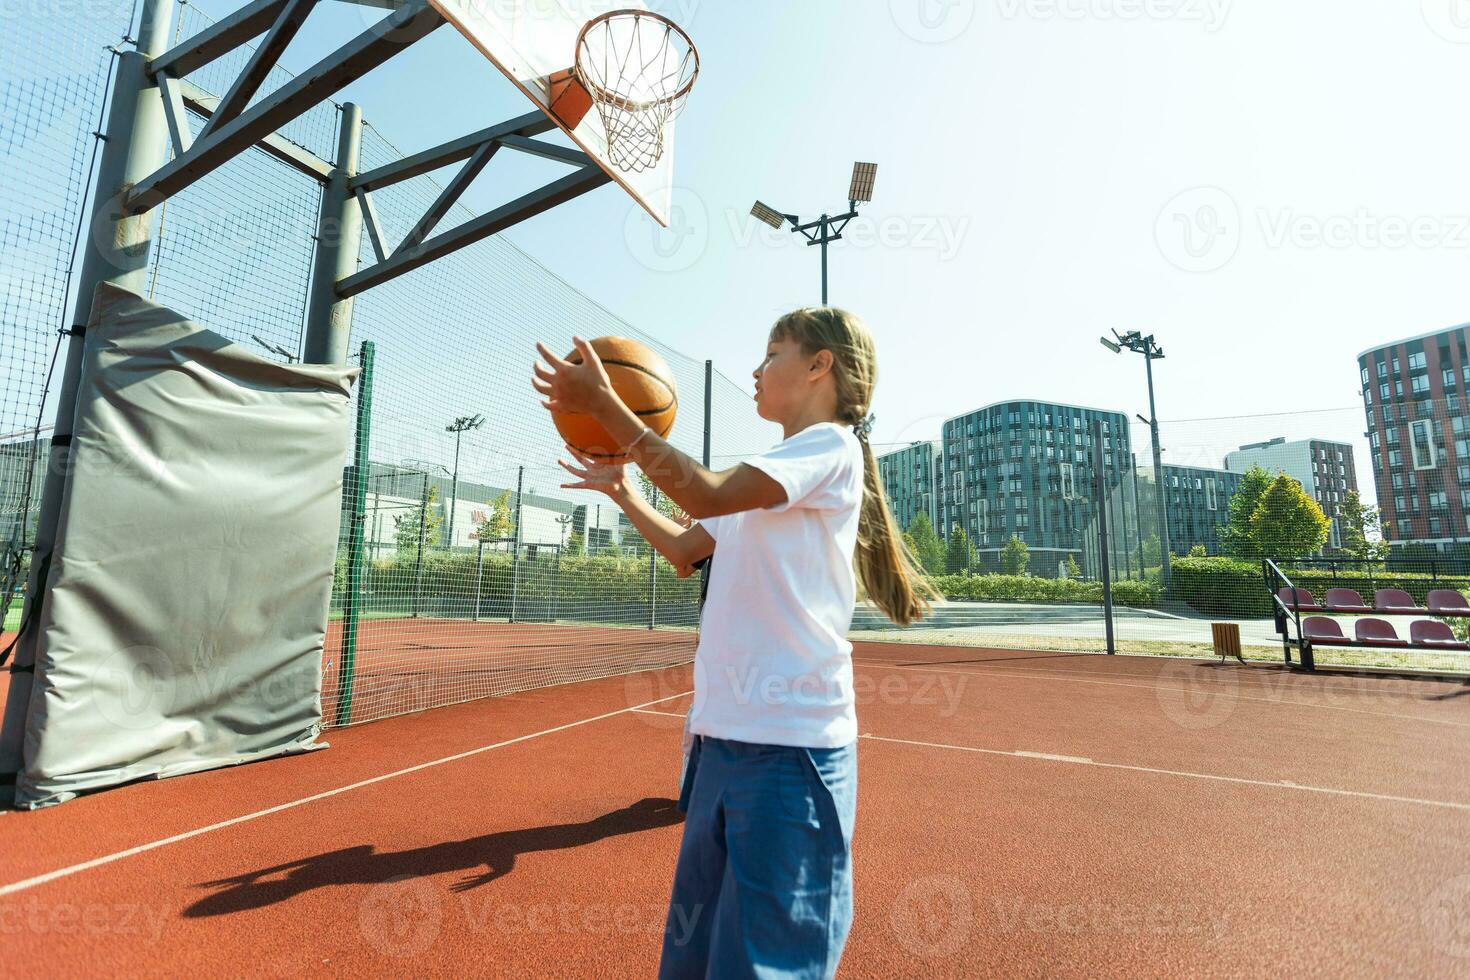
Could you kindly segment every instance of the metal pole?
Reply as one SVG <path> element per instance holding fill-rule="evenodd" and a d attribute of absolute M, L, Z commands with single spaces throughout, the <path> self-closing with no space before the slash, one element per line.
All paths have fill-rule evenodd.
<path fill-rule="evenodd" d="M 656 572 L 657 552 L 649 541 L 649 580 L 650 596 L 648 629 L 653 630 L 656 625 L 656 587 L 657 583 Z M 653 487 L 651 504 L 656 512 L 657 511 L 659 492 L 657 486 Z"/>
<path fill-rule="evenodd" d="M 1138 495 L 1138 482 L 1136 456 L 1132 459 L 1132 490 L 1135 518 L 1135 529 L 1137 538 L 1138 554 L 1140 565 L 1140 581 L 1146 581 L 1146 565 L 1144 548 L 1142 518 Z"/>
<path fill-rule="evenodd" d="M 363 342 L 361 349 L 361 372 L 358 384 L 358 397 L 353 470 L 354 478 L 348 539 L 347 579 L 342 648 L 338 674 L 338 696 L 335 724 L 342 727 L 350 722 L 355 664 L 363 586 L 364 558 L 364 533 L 367 484 L 370 477 L 370 442 L 374 346 L 373 342 Z"/>
<path fill-rule="evenodd" d="M 1108 509 L 1103 498 L 1106 493 L 1106 477 L 1103 465 L 1103 439 L 1101 419 L 1093 419 L 1093 429 L 1095 482 L 1099 496 L 1098 521 L 1098 553 L 1103 592 L 1104 619 L 1107 655 L 1116 654 L 1111 572 L 1109 557 Z"/>
<path fill-rule="evenodd" d="M 84 336 L 97 286 L 105 281 L 140 294 L 145 292 L 147 271 L 152 258 L 153 210 L 125 214 L 123 203 L 130 188 L 164 166 L 169 142 L 162 97 L 155 81 L 147 74 L 147 62 L 170 47 L 175 0 L 144 0 L 135 50 L 119 53 L 93 199 L 82 239 L 82 260 L 59 390 L 50 449 L 39 509 L 20 637 L 15 650 L 3 724 L 0 728 L 0 803 L 13 797 L 13 787 L 2 778 L 19 771 L 36 649 L 36 630 L 47 573 L 51 565 L 66 479 L 84 351 Z"/>
<path fill-rule="evenodd" d="M 362 221 L 361 209 L 357 197 L 350 192 L 348 181 L 358 173 L 362 128 L 361 108 L 348 102 L 342 108 L 336 164 L 329 181 L 323 187 L 303 346 L 303 362 L 310 364 L 339 364 L 345 361 L 350 335 L 353 298 L 339 298 L 336 283 L 358 271 Z"/>
<path fill-rule="evenodd" d="M 457 497 L 458 468 L 460 455 L 460 448 L 462 431 L 456 431 L 456 444 L 454 456 L 454 463 L 451 486 L 451 490 L 447 507 L 447 541 L 449 549 L 453 549 L 454 541 L 455 502 Z"/>
<path fill-rule="evenodd" d="M 478 621 L 482 590 L 483 554 L 484 543 L 481 539 L 477 544 L 476 571 L 474 597 L 472 615 L 472 621 Z"/>
<path fill-rule="evenodd" d="M 426 543 L 428 502 L 429 492 L 429 476 L 427 471 L 421 471 L 422 482 L 417 549 L 414 604 L 412 614 L 414 618 L 418 617 L 421 609 L 424 559 L 424 554 Z"/>
<path fill-rule="evenodd" d="M 828 265 L 827 261 L 828 239 L 828 217 L 824 214 L 821 218 L 821 265 L 822 287 L 821 295 L 823 307 L 828 304 Z"/>
<path fill-rule="evenodd" d="M 1158 525 L 1161 553 L 1161 584 L 1167 590 L 1171 580 L 1170 546 L 1164 495 L 1165 491 L 1164 475 L 1162 471 L 1161 452 L 1152 373 L 1152 361 L 1154 357 L 1150 352 L 1153 346 L 1153 338 L 1151 334 L 1146 340 L 1147 346 L 1145 355 L 1150 413 L 1150 423 L 1153 457 L 1158 499 Z"/>
<path fill-rule="evenodd" d="M 524 465 L 520 465 L 518 471 L 516 498 L 516 514 L 513 541 L 511 594 L 509 616 L 509 622 L 516 622 L 518 594 L 518 578 L 520 551 L 522 540 L 522 494 L 524 470 Z"/>
<path fill-rule="evenodd" d="M 711 424 L 713 383 L 713 371 L 712 360 L 706 358 L 704 376 L 704 402 L 702 463 L 707 469 L 711 464 L 711 442 L 712 428 Z M 707 595 L 713 556 L 705 561 L 700 571 L 701 577 L 699 599 L 699 607 L 701 611 Z"/>

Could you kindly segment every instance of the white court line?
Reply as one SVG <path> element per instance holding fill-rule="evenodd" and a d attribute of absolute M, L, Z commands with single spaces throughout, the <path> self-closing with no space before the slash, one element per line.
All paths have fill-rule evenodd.
<path fill-rule="evenodd" d="M 1171 685 L 1143 684 L 1118 681 L 1094 680 L 1070 675 L 1080 672 L 1033 669 L 1010 671 L 983 669 L 968 670 L 912 665 L 889 664 L 881 661 L 855 660 L 853 665 L 899 670 L 907 670 L 975 676 L 994 676 L 1020 678 L 1041 675 L 1041 680 L 1054 680 L 1095 685 L 1125 687 L 1156 691 L 1161 687 L 1175 692 L 1188 693 L 1186 688 Z M 1273 698 L 1212 690 L 1212 696 L 1277 705 L 1289 705 L 1362 714 L 1465 728 L 1470 728 L 1470 723 L 1394 712 L 1385 712 L 1368 709 L 1318 703 L 1287 698 Z M 1102 672 L 1087 671 L 1095 675 Z"/>
<path fill-rule="evenodd" d="M 1297 791 L 1421 805 L 1470 812 L 1470 803 L 1425 799 L 1302 784 L 1286 781 L 1271 781 L 1188 771 L 1172 770 L 1126 764 L 1101 762 L 1090 759 L 1014 750 L 1004 750 L 883 737 L 865 733 L 860 738 L 873 741 L 1051 762 L 1231 783 Z"/>
<path fill-rule="evenodd" d="M 174 835 L 9 884 L 0 887 L 0 897 L 12 894 L 132 856 L 202 835 L 392 779 L 474 756 L 489 751 L 596 722 L 641 709 L 647 706 L 687 696 L 693 692 L 684 692 L 637 705 L 476 748 L 366 779 L 357 782 Z"/>
<path fill-rule="evenodd" d="M 649 710 L 641 708 L 628 709 L 635 713 L 649 714 L 680 718 L 686 718 L 688 713 L 681 713 L 657 711 Z"/>

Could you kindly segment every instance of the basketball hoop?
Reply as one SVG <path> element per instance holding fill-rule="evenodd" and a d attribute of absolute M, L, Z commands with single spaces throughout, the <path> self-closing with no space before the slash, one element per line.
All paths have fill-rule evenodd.
<path fill-rule="evenodd" d="M 609 160 L 622 171 L 642 172 L 656 167 L 664 151 L 664 127 L 682 108 L 699 72 L 698 52 L 688 35 L 668 18 L 643 9 L 613 10 L 586 22 L 577 39 L 574 73 L 596 106 L 606 132 Z"/>

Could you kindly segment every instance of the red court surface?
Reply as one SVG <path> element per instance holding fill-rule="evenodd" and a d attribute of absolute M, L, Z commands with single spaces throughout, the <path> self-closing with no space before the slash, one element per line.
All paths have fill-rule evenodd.
<path fill-rule="evenodd" d="M 1291 674 L 1278 669 L 1171 660 L 860 643 L 856 652 L 861 732 L 855 923 L 840 975 L 850 977 L 1020 975 L 1466 975 L 1470 970 L 1470 689 L 1456 682 Z M 681 667 L 530 691 L 328 732 L 329 750 L 101 793 L 43 811 L 0 815 L 0 922 L 7 975 L 330 975 L 651 976 L 681 828 L 674 810 L 681 711 L 689 704 L 690 669 Z"/>

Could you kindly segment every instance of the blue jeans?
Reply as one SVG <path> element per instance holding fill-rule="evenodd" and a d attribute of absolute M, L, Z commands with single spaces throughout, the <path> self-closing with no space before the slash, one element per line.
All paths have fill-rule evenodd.
<path fill-rule="evenodd" d="M 829 978 L 835 973 L 852 921 L 851 844 L 856 802 L 856 743 L 835 750 L 752 744 L 699 736 L 692 747 L 680 802 L 686 817 L 665 933 L 660 978 L 750 977 Z"/>

